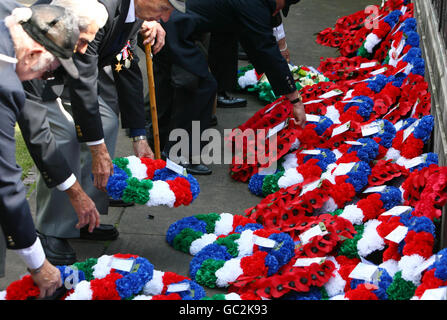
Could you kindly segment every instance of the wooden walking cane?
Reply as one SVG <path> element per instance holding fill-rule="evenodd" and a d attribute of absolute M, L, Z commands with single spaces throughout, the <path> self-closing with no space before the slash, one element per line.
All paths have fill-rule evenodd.
<path fill-rule="evenodd" d="M 160 146 L 159 133 L 158 122 L 158 118 L 156 105 L 155 88 L 153 69 L 152 55 L 151 50 L 151 45 L 146 43 L 145 47 L 145 51 L 147 70 L 148 82 L 149 92 L 150 106 L 152 125 L 153 131 L 155 159 L 161 159 Z"/>

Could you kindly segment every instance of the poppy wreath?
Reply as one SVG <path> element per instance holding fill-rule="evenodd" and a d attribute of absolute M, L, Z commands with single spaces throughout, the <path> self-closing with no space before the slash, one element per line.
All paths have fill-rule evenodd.
<path fill-rule="evenodd" d="M 399 188 L 390 186 L 385 186 L 384 190 L 377 192 L 373 192 L 364 198 L 359 200 L 357 203 L 348 205 L 343 208 L 343 211 L 340 216 L 350 221 L 354 225 L 363 224 L 369 220 L 377 218 L 382 213 L 394 207 L 394 206 L 402 204 L 402 194 Z"/>
<path fill-rule="evenodd" d="M 297 259 L 294 258 L 286 265 L 281 268 L 278 273 L 271 276 L 259 277 L 250 277 L 247 279 L 241 278 L 230 284 L 229 291 L 241 295 L 253 295 L 261 299 L 278 299 L 290 297 L 291 294 L 301 293 L 305 294 L 316 288 L 322 288 L 328 282 L 332 275 L 335 268 L 334 263 L 328 259 L 318 259 L 322 262 L 313 262 L 305 266 L 295 266 Z"/>
<path fill-rule="evenodd" d="M 391 160 L 387 160 L 381 159 L 374 164 L 371 169 L 371 174 L 368 179 L 368 186 L 380 186 L 385 184 L 397 178 L 401 177 L 404 179 L 408 178 L 409 172 L 404 166 L 399 165 L 395 163 Z"/>
<path fill-rule="evenodd" d="M 419 262 L 423 262 L 427 259 L 432 256 L 434 248 L 435 238 L 435 233 L 436 229 L 434 224 L 428 217 L 417 217 L 411 212 L 398 216 L 380 216 L 377 220 L 381 222 L 376 228 L 377 234 L 384 239 L 383 242 L 387 248 L 383 252 L 383 262 L 388 261 L 391 263 L 398 263 L 400 269 L 403 273 L 404 278 L 416 282 L 420 279 L 420 274 L 414 272 L 414 267 Z M 399 243 L 394 242 L 385 238 L 398 227 L 403 227 L 407 228 L 405 235 Z M 412 275 L 411 279 L 408 275 Z"/>
<path fill-rule="evenodd" d="M 254 230 L 247 230 L 239 235 L 235 234 L 226 237 L 227 239 L 218 240 L 214 243 L 207 245 L 194 256 L 190 263 L 190 274 L 192 279 L 198 283 L 207 287 L 213 288 L 218 287 L 228 287 L 230 283 L 239 279 L 246 279 L 269 276 L 275 274 L 283 265 L 287 264 L 294 255 L 294 243 L 290 236 L 285 233 L 279 233 L 276 231 L 263 229 Z M 256 244 L 253 240 L 252 234 L 257 237 L 259 237 L 273 241 L 274 245 Z M 239 256 L 239 251 L 235 248 L 240 246 L 245 249 L 241 251 L 243 256 Z M 252 254 L 249 253 L 250 242 L 252 245 Z M 236 243 L 238 236 L 241 241 L 238 246 Z M 249 255 L 243 255 L 245 250 Z M 246 243 L 242 244 L 245 239 Z"/>
<path fill-rule="evenodd" d="M 245 210 L 246 215 L 251 218 L 269 228 L 286 228 L 295 223 L 304 216 L 311 216 L 320 211 L 332 212 L 338 208 L 344 207 L 347 202 L 352 201 L 357 192 L 360 192 L 367 184 L 369 174 L 371 170 L 369 165 L 364 162 L 357 162 L 346 173 L 335 176 L 331 176 L 329 172 L 321 179 L 306 185 L 302 184 L 296 184 L 278 191 L 265 197 L 260 203 L 255 206 Z M 329 171 L 335 172 L 335 168 Z"/>
<path fill-rule="evenodd" d="M 387 14 L 385 18 L 378 21 L 378 27 L 372 29 L 371 33 L 368 34 L 364 42 L 360 47 L 358 51 L 358 55 L 365 57 L 370 59 L 374 57 L 374 50 L 386 37 L 393 29 L 400 19 L 402 15 L 401 10 L 395 10 Z"/>
<path fill-rule="evenodd" d="M 402 123 L 402 127 L 396 133 L 396 135 L 390 146 L 396 154 L 406 159 L 412 159 L 422 154 L 423 152 L 423 148 L 430 138 L 434 127 L 434 117 L 431 115 L 427 115 L 420 119 L 412 118 L 405 119 Z"/>
<path fill-rule="evenodd" d="M 404 203 L 406 205 L 412 206 L 415 208 L 414 215 L 427 217 L 436 223 L 439 223 L 439 220 L 442 214 L 442 207 L 447 203 L 447 171 L 446 167 L 439 167 L 438 165 L 432 164 L 430 166 L 411 172 L 407 179 L 402 184 Z"/>
<path fill-rule="evenodd" d="M 181 205 L 188 205 L 194 201 L 200 192 L 200 187 L 196 179 L 191 175 L 183 176 L 167 168 L 164 160 L 154 160 L 147 158 L 139 158 L 135 156 L 116 158 L 113 160 L 114 170 L 114 174 L 110 176 L 106 188 L 109 196 L 116 200 L 120 199 L 127 203 L 132 202 L 150 207 L 153 206 L 165 205 L 169 207 L 177 207 Z"/>
<path fill-rule="evenodd" d="M 318 33 L 316 38 L 316 42 L 322 45 L 336 48 L 340 48 L 340 54 L 343 56 L 347 56 L 352 52 L 348 52 L 343 50 L 344 41 L 350 41 L 360 38 L 358 34 L 359 32 L 363 32 L 367 28 L 362 28 L 368 16 L 364 9 L 354 13 L 340 18 L 336 22 L 334 28 L 327 28 Z M 359 44 L 357 41 L 357 49 L 361 45 L 362 41 Z"/>
<path fill-rule="evenodd" d="M 230 175 L 234 180 L 239 181 L 246 182 L 255 174 L 259 172 L 259 170 L 267 168 L 272 164 L 276 162 L 287 153 L 298 148 L 300 142 L 300 138 L 304 130 L 292 121 L 291 121 L 284 125 L 287 126 L 273 135 L 277 141 L 273 144 L 276 148 L 272 150 L 269 149 L 270 142 L 267 140 L 273 138 L 268 136 L 268 132 L 266 129 L 265 139 L 253 136 L 252 139 L 248 139 L 247 143 L 238 144 L 236 143 L 235 147 L 237 151 L 233 157 L 230 167 Z"/>

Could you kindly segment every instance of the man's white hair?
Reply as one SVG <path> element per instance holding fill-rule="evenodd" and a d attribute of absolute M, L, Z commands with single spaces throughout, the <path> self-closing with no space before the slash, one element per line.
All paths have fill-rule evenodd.
<path fill-rule="evenodd" d="M 79 24 L 79 28 L 81 32 L 87 30 L 89 26 L 94 21 L 100 29 L 104 26 L 107 21 L 108 17 L 108 13 L 105 7 L 100 3 L 96 0 L 54 0 L 50 3 L 53 5 L 57 5 L 63 7 L 71 12 L 78 20 Z"/>

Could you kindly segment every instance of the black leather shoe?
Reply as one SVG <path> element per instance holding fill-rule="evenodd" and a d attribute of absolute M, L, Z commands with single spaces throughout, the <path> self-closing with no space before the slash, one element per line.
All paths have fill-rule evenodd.
<path fill-rule="evenodd" d="M 242 98 L 238 98 L 229 96 L 226 92 L 222 92 L 217 95 L 217 107 L 222 108 L 235 108 L 246 107 L 247 103 L 247 100 Z"/>
<path fill-rule="evenodd" d="M 111 240 L 115 240 L 118 238 L 119 234 L 118 230 L 112 225 L 104 224 L 100 224 L 99 228 L 94 228 L 93 232 L 91 234 L 88 230 L 88 226 L 85 226 L 80 229 L 80 239 L 86 240 L 103 241 Z"/>
<path fill-rule="evenodd" d="M 127 203 L 122 200 L 117 200 L 110 198 L 109 199 L 109 206 L 112 207 L 128 207 L 133 206 L 136 204 L 133 202 Z"/>
<path fill-rule="evenodd" d="M 210 122 L 210 126 L 216 126 L 218 123 L 216 115 L 212 115 L 211 118 Z"/>
<path fill-rule="evenodd" d="M 194 175 L 209 175 L 213 172 L 205 165 L 201 164 L 180 164 L 185 168 L 186 168 L 188 173 Z"/>
<path fill-rule="evenodd" d="M 67 239 L 53 237 L 51 236 L 47 236 L 38 232 L 37 233 L 40 240 L 45 253 L 47 259 L 51 264 L 56 265 L 73 265 L 76 261 L 76 254 L 73 248 L 69 244 Z"/>

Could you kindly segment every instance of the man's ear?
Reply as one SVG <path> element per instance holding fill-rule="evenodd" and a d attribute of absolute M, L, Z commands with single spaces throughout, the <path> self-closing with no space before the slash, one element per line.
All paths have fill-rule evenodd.
<path fill-rule="evenodd" d="M 33 48 L 28 51 L 24 58 L 25 58 L 25 61 L 24 61 L 26 65 L 34 65 L 39 59 L 41 55 L 45 50 L 43 47 L 39 46 L 34 46 Z"/>

